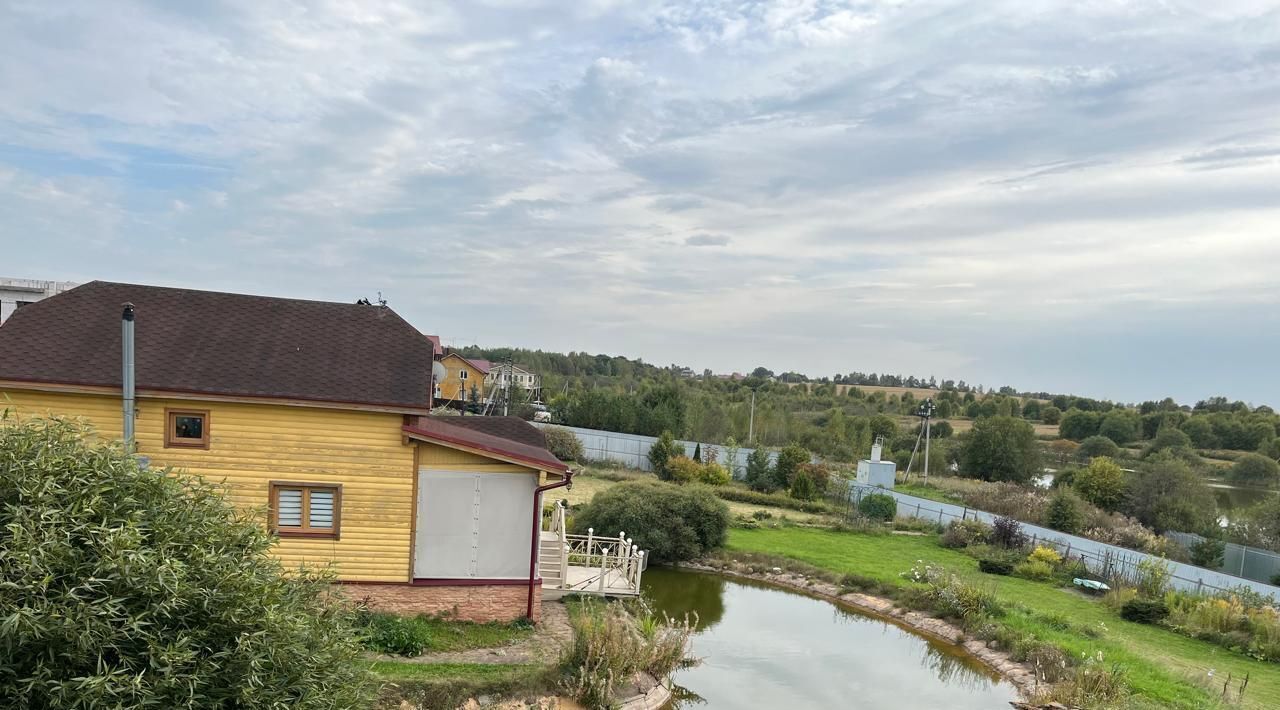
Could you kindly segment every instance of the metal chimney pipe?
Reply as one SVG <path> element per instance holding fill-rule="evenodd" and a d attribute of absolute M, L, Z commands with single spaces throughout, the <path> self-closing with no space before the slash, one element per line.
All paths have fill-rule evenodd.
<path fill-rule="evenodd" d="M 122 355 L 123 439 L 127 452 L 131 454 L 134 450 L 135 406 L 135 385 L 134 332 L 135 308 L 132 303 L 124 303 L 122 315 Z"/>

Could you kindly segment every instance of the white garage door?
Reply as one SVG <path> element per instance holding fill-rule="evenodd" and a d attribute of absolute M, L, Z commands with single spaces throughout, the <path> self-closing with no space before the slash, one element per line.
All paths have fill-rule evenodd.
<path fill-rule="evenodd" d="M 417 526 L 415 533 L 415 578 L 433 578 L 522 579 L 527 577 L 533 495 L 536 485 L 536 476 L 529 474 L 495 473 L 473 473 L 424 469 L 419 471 Z"/>

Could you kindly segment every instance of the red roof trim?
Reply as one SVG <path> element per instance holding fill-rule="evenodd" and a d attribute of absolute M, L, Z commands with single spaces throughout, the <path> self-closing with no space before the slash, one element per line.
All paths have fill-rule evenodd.
<path fill-rule="evenodd" d="M 422 430 L 406 424 L 402 430 L 408 434 L 428 441 L 441 443 L 445 445 L 485 452 L 522 462 L 542 470 L 566 473 L 570 470 L 568 466 L 556 459 L 539 459 L 496 446 L 489 445 L 459 436 L 451 436 L 442 433 Z"/>

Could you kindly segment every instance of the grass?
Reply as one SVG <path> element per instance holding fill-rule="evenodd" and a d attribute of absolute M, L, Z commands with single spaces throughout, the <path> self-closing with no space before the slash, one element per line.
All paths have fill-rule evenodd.
<path fill-rule="evenodd" d="M 365 632 L 365 648 L 376 652 L 406 656 L 504 646 L 533 634 L 532 626 L 524 623 L 478 623 L 425 615 L 408 617 L 366 610 L 359 615 Z"/>
<path fill-rule="evenodd" d="M 1011 629 L 1060 646 L 1072 654 L 1091 656 L 1101 652 L 1108 663 L 1118 663 L 1126 669 L 1125 681 L 1132 692 L 1158 707 L 1199 708 L 1214 706 L 1217 695 L 1207 690 L 1210 669 L 1219 692 L 1228 674 L 1238 679 L 1248 674 L 1251 680 L 1242 706 L 1249 708 L 1280 708 L 1280 665 L 1258 661 L 1203 641 L 1187 638 L 1167 629 L 1124 621 L 1098 601 L 1071 590 L 1017 578 L 986 575 L 978 571 L 976 560 L 962 553 L 939 547 L 933 537 L 874 536 L 801 528 L 731 530 L 727 550 L 776 555 L 800 561 L 837 574 L 856 574 L 900 587 L 910 584 L 898 576 L 920 560 L 943 565 L 965 579 L 992 587 L 1000 601 L 1014 610 L 999 622 Z M 1078 631 L 1083 627 L 1102 631 L 1099 638 L 1090 638 Z M 1065 629 L 1054 619 L 1069 619 L 1072 625 Z"/>

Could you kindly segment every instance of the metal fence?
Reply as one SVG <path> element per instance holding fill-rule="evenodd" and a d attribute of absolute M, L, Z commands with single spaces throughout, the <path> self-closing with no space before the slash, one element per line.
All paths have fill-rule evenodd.
<path fill-rule="evenodd" d="M 647 453 L 658 437 L 653 437 L 543 423 L 535 423 L 538 427 L 556 426 L 573 432 L 583 444 L 585 458 L 594 461 L 615 461 L 628 467 L 647 471 L 652 470 Z M 704 459 L 709 447 L 715 446 L 718 462 L 728 468 L 734 478 L 741 479 L 745 473 L 747 458 L 755 449 L 739 447 L 735 461 L 729 462 L 729 451 L 722 445 L 701 442 Z M 683 447 L 686 455 L 691 457 L 700 442 L 676 440 L 677 444 Z M 771 464 L 777 456 L 776 452 L 768 452 Z"/>
<path fill-rule="evenodd" d="M 1268 582 L 1280 575 L 1280 554 L 1258 548 L 1227 542 L 1224 546 L 1223 560 L 1218 569 L 1228 574 L 1262 582 Z M 1198 534 L 1179 532 L 1167 532 L 1166 536 L 1188 548 L 1205 539 Z"/>
<path fill-rule="evenodd" d="M 1171 560 L 1022 522 L 1022 529 L 1034 544 L 1052 546 L 1067 557 L 1083 560 L 1091 572 L 1100 576 L 1132 579 L 1136 577 L 1138 563 L 1144 560 L 1157 560 L 1165 564 L 1171 572 L 1170 585 L 1181 590 L 1199 593 L 1226 592 L 1243 587 L 1280 601 L 1280 589 L 1262 582 Z M 930 500 L 886 489 L 851 483 L 847 495 L 850 506 L 856 506 L 863 496 L 874 493 L 890 495 L 896 499 L 898 518 L 917 518 L 945 524 L 953 520 L 977 520 L 991 525 L 997 515 L 963 506 Z"/>

